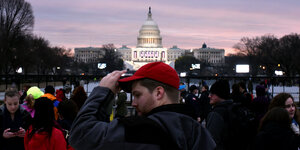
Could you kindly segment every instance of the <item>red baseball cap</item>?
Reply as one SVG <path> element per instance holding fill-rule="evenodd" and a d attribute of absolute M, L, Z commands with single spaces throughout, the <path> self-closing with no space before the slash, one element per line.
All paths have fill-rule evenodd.
<path fill-rule="evenodd" d="M 169 85 L 177 89 L 179 88 L 179 83 L 180 81 L 177 72 L 170 66 L 162 62 L 151 62 L 153 63 L 149 63 L 143 66 L 135 72 L 132 76 L 118 80 L 119 83 L 122 89 L 128 92 L 130 92 L 131 86 L 130 88 L 132 81 L 133 81 L 146 78 L 161 82 L 162 83 Z"/>

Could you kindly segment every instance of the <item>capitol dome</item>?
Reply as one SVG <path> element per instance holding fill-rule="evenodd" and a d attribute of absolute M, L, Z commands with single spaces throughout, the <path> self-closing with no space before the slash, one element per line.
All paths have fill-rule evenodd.
<path fill-rule="evenodd" d="M 152 18 L 151 7 L 149 7 L 148 17 L 147 19 L 144 23 L 139 31 L 139 35 L 137 39 L 137 47 L 146 48 L 161 48 L 162 46 L 162 38 L 160 35 L 160 31 L 157 24 L 154 22 Z"/>

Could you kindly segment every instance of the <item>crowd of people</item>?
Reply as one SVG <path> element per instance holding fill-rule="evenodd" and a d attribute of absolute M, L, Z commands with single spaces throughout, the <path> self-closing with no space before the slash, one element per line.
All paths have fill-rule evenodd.
<path fill-rule="evenodd" d="M 56 89 L 52 85 L 46 86 L 44 91 L 35 86 L 31 87 L 26 86 L 24 91 L 21 95 L 15 88 L 8 88 L 5 92 L 4 104 L 0 106 L 0 150 L 46 150 L 55 149 L 59 150 L 116 149 L 171 150 L 194 150 L 198 149 L 213 150 L 296 150 L 300 149 L 300 115 L 292 95 L 288 93 L 280 93 L 272 98 L 268 92 L 267 85 L 263 83 L 256 86 L 256 96 L 247 91 L 245 82 L 236 83 L 231 86 L 227 80 L 220 79 L 210 86 L 204 83 L 201 88 L 196 85 L 187 86 L 181 82 L 176 71 L 171 67 L 161 62 L 153 62 L 143 66 L 131 76 L 124 78 L 120 76 L 127 71 L 115 71 L 102 78 L 99 84 L 88 96 L 83 87 L 79 86 L 74 89 L 69 99 L 65 96 L 68 91 L 64 89 Z M 127 93 L 132 93 L 132 105 L 136 110 L 136 116 L 128 116 L 126 105 Z M 112 111 L 115 99 L 117 106 L 115 112 Z M 113 114 L 114 119 L 110 118 Z"/>
<path fill-rule="evenodd" d="M 83 103 L 87 99 L 87 95 L 81 86 L 76 87 L 71 95 L 70 100 L 65 96 L 69 89 L 55 89 L 52 85 L 47 85 L 44 91 L 35 86 L 31 87 L 25 86 L 22 96 L 16 88 L 9 88 L 5 91 L 4 104 L 0 106 L 0 131 L 1 135 L 0 140 L 0 150 L 73 150 L 73 147 L 69 144 L 68 139 L 72 123 L 76 116 L 78 111 Z"/>

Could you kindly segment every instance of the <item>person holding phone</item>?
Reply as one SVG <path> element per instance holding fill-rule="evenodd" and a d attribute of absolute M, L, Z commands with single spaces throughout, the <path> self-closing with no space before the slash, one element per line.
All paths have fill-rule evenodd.
<path fill-rule="evenodd" d="M 31 121 L 31 117 L 29 113 L 22 107 L 20 107 L 19 102 L 19 98 L 20 96 L 18 91 L 14 88 L 10 88 L 5 91 L 5 94 L 4 105 L 0 106 L 0 135 L 1 133 L 0 140 L 0 150 L 12 150 L 10 149 L 17 150 L 24 150 L 24 137 L 27 129 Z"/>

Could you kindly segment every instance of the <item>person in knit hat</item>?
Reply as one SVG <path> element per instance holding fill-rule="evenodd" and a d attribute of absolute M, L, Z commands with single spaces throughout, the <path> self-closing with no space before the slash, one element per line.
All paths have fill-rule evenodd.
<path fill-rule="evenodd" d="M 72 147 L 77 150 L 96 149 L 152 150 L 175 150 L 179 149 L 196 150 L 200 149 L 211 150 L 215 149 L 215 144 L 208 132 L 200 123 L 193 119 L 193 109 L 184 104 L 179 104 L 179 78 L 177 72 L 170 66 L 162 62 L 152 62 L 143 66 L 135 72 L 132 76 L 120 79 L 121 75 L 127 71 L 114 71 L 106 76 L 100 81 L 99 86 L 94 89 L 82 107 L 74 121 L 72 127 L 70 134 L 69 141 Z M 120 87 L 123 91 L 132 93 L 133 98 L 132 105 L 136 110 L 138 116 L 127 117 L 115 119 L 109 123 L 109 116 L 111 112 L 110 103 L 113 102 L 115 94 L 119 91 Z"/>
<path fill-rule="evenodd" d="M 206 126 L 207 128 L 210 132 L 217 145 L 217 150 L 221 150 L 226 149 L 225 143 L 226 144 L 224 135 L 226 135 L 226 130 L 227 122 L 224 121 L 223 114 L 226 114 L 227 111 L 229 106 L 233 104 L 233 101 L 229 99 L 230 97 L 230 89 L 229 82 L 226 80 L 220 79 L 222 80 L 218 80 L 211 86 L 209 98 L 210 98 L 210 103 L 212 106 L 212 111 L 208 114 L 207 119 Z"/>

